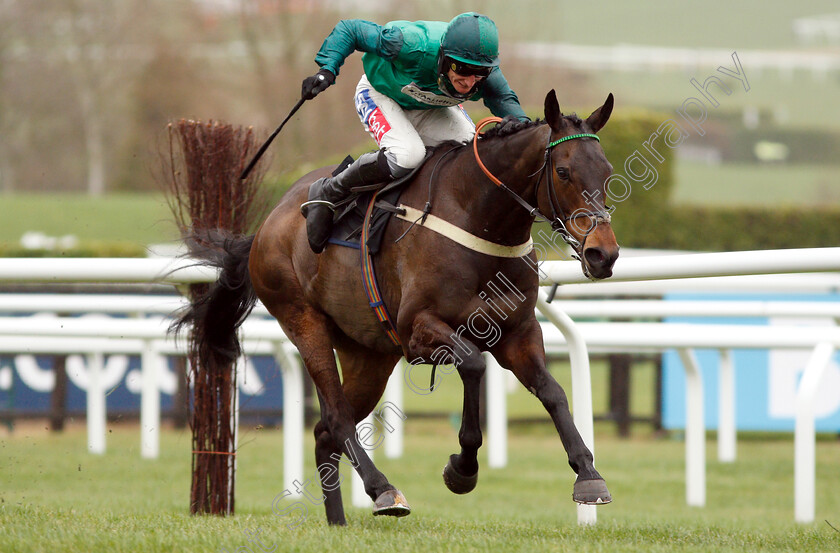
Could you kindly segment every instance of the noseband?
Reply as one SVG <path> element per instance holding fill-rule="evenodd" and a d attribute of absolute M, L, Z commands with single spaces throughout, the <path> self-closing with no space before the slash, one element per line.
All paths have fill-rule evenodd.
<path fill-rule="evenodd" d="M 552 141 L 552 134 L 550 129 L 547 144 L 545 148 L 545 160 L 543 166 L 538 170 L 539 174 L 535 194 L 538 198 L 539 188 L 545 176 L 551 214 L 550 218 L 543 214 L 538 208 L 531 205 L 492 174 L 480 160 L 477 150 L 477 141 L 479 130 L 488 124 L 501 121 L 501 118 L 491 117 L 479 122 L 476 128 L 476 133 L 473 143 L 474 154 L 478 164 L 484 173 L 499 187 L 509 194 L 534 217 L 549 223 L 552 229 L 559 234 L 567 244 L 573 248 L 578 259 L 582 261 L 583 251 L 586 239 L 596 228 L 599 223 L 610 223 L 611 217 L 606 210 L 587 211 L 579 210 L 568 216 L 564 215 L 552 183 L 552 174 L 555 170 L 551 152 L 554 147 L 569 140 L 584 138 L 593 138 L 600 141 L 598 135 L 587 133 L 575 134 Z M 580 242 L 570 233 L 566 224 L 581 217 L 588 217 L 591 223 Z"/>

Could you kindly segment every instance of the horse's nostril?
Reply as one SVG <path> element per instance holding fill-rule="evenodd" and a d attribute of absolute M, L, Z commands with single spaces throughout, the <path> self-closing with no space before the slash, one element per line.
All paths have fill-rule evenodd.
<path fill-rule="evenodd" d="M 605 263 L 607 257 L 603 251 L 599 248 L 586 248 L 584 252 L 584 256 L 587 263 L 591 266 L 599 267 Z"/>

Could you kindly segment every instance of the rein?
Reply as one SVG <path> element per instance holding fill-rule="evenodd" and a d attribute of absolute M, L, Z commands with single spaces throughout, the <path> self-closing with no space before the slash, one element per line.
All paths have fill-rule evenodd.
<path fill-rule="evenodd" d="M 517 203 L 528 211 L 531 216 L 548 222 L 554 231 L 558 232 L 566 243 L 574 249 L 578 256 L 582 256 L 584 245 L 587 237 L 594 231 L 598 224 L 605 222 L 610 222 L 610 216 L 605 210 L 591 211 L 576 210 L 571 216 L 564 216 L 552 182 L 551 173 L 555 170 L 551 152 L 554 147 L 569 140 L 584 138 L 592 138 L 601 141 L 597 135 L 589 133 L 580 133 L 560 138 L 552 141 L 550 130 L 547 144 L 545 148 L 545 161 L 539 172 L 536 194 L 545 174 L 552 216 L 548 217 L 541 212 L 538 207 L 532 206 L 518 194 L 507 186 L 499 179 L 489 171 L 480 158 L 477 147 L 480 130 L 489 124 L 502 122 L 500 117 L 489 117 L 482 120 L 477 124 L 473 144 L 474 155 L 478 165 L 488 178 L 497 186 L 509 194 Z M 584 234 L 582 242 L 577 240 L 568 230 L 565 224 L 580 217 L 588 217 L 592 223 L 589 228 Z"/>

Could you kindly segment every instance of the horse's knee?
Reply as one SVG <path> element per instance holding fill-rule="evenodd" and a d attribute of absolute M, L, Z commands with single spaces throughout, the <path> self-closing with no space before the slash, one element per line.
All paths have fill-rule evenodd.
<path fill-rule="evenodd" d="M 315 439 L 315 450 L 316 462 L 321 463 L 329 459 L 331 455 L 339 449 L 325 422 L 322 420 L 317 423 L 313 432 Z"/>
<path fill-rule="evenodd" d="M 328 429 L 324 420 L 322 419 L 317 421 L 314 427 L 313 432 L 314 436 L 317 441 L 323 433 L 328 433 Z"/>
<path fill-rule="evenodd" d="M 344 413 L 328 413 L 326 417 L 325 429 L 331 440 L 336 451 L 342 450 L 345 443 L 351 439 L 355 440 L 355 433 L 356 429 L 352 415 Z"/>
<path fill-rule="evenodd" d="M 548 380 L 537 383 L 529 389 L 540 401 L 544 407 L 549 413 L 559 411 L 569 411 L 569 406 L 568 399 L 562 387 L 555 380 Z"/>
<path fill-rule="evenodd" d="M 477 347 L 470 343 L 472 350 L 471 354 L 463 357 L 457 366 L 458 373 L 465 386 L 472 385 L 479 385 L 481 379 L 485 373 L 486 369 L 486 361 L 479 351 Z"/>

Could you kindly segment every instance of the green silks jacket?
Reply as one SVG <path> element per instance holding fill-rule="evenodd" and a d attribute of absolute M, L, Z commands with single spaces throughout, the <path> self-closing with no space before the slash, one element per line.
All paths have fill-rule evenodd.
<path fill-rule="evenodd" d="M 365 52 L 362 59 L 365 73 L 373 88 L 392 99 L 405 109 L 430 109 L 461 104 L 465 99 L 447 95 L 438 85 L 438 61 L 441 39 L 448 25 L 444 22 L 420 21 L 394 21 L 382 26 L 365 20 L 341 20 L 325 40 L 314 60 L 319 66 L 337 75 L 345 59 L 357 50 Z M 527 120 L 516 95 L 511 89 L 500 69 L 496 67 L 467 100 L 475 101 L 481 99 L 494 116 L 503 117 L 510 115 Z"/>

